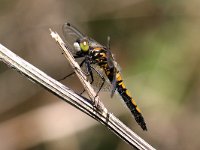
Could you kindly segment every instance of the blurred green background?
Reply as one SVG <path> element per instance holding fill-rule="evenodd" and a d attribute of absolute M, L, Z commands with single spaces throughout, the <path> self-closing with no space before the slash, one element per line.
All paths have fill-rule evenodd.
<path fill-rule="evenodd" d="M 162 149 L 166 150 L 171 149 L 181 150 L 194 149 L 200 149 L 199 134 L 200 136 L 200 100 L 199 102 L 200 93 L 200 1 L 196 0 L 187 1 L 185 0 L 180 1 L 144 0 L 112 0 L 108 1 L 104 0 L 98 1 L 87 0 L 83 1 L 79 0 L 0 0 L 0 42 L 5 46 L 51 76 L 57 79 L 61 78 L 70 70 L 70 66 L 62 54 L 58 46 L 49 34 L 49 27 L 61 34 L 61 29 L 64 22 L 69 21 L 82 31 L 92 37 L 99 42 L 105 44 L 107 35 L 111 35 L 111 50 L 122 69 L 122 74 L 128 89 L 133 95 L 142 111 L 148 127 L 148 132 L 144 132 L 136 123 L 129 111 L 117 95 L 111 100 L 110 93 L 102 92 L 100 95 L 104 103 L 109 110 L 120 118 L 123 122 L 144 139 L 157 149 Z M 70 105 L 62 101 L 39 86 L 31 82 L 1 62 L 0 69 L 0 150 L 64 150 L 68 149 L 79 150 L 100 150 L 105 149 L 128 150 L 132 148 L 103 126 Z M 80 83 L 74 80 L 67 80 L 62 82 L 75 90 L 80 89 Z"/>

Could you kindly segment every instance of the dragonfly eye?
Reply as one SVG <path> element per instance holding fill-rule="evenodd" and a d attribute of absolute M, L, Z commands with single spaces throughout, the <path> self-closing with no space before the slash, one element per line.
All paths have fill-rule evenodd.
<path fill-rule="evenodd" d="M 78 42 L 75 42 L 74 45 L 75 50 L 80 51 L 81 51 L 80 44 L 79 46 Z"/>
<path fill-rule="evenodd" d="M 80 47 L 82 51 L 87 52 L 89 49 L 89 45 L 87 40 L 84 40 L 80 42 Z"/>

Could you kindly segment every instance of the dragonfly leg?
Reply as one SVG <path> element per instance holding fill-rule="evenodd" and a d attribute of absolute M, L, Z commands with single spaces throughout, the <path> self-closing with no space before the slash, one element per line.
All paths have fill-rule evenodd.
<path fill-rule="evenodd" d="M 74 74 L 76 72 L 73 72 L 64 77 L 60 79 L 57 80 L 60 81 L 64 80 L 68 77 Z"/>
<path fill-rule="evenodd" d="M 64 80 L 68 77 L 76 73 L 74 72 L 71 73 L 64 77 L 60 79 L 57 80 L 60 81 Z M 83 63 L 84 65 L 85 59 L 80 63 L 80 67 L 82 67 Z"/>
<path fill-rule="evenodd" d="M 94 82 L 92 70 L 91 71 L 92 68 L 89 62 L 85 59 L 81 62 L 80 66 L 83 67 L 81 66 L 85 63 L 87 71 L 86 73 L 84 72 L 83 72 L 86 76 L 90 76 L 91 77 L 91 81 L 90 84 L 92 84 Z M 82 95 L 85 91 L 85 89 L 83 89 L 83 91 L 79 94 Z"/>
<path fill-rule="evenodd" d="M 82 95 L 85 91 L 85 89 L 83 89 L 83 91 L 78 95 Z"/>
<path fill-rule="evenodd" d="M 101 85 L 98 90 L 95 97 L 97 97 L 97 96 L 102 88 L 105 82 L 105 79 L 101 73 L 93 67 L 91 66 L 92 69 L 101 77 L 102 81 Z"/>
<path fill-rule="evenodd" d="M 91 77 L 91 81 L 90 84 L 92 84 L 94 80 L 92 69 L 92 67 L 89 61 L 86 60 L 85 65 L 86 65 L 87 73 L 85 73 L 86 76 L 90 76 Z"/>
<path fill-rule="evenodd" d="M 82 95 L 85 91 L 85 89 L 83 89 L 83 91 L 79 94 Z M 89 83 L 91 84 L 95 81 L 93 80 Z"/>

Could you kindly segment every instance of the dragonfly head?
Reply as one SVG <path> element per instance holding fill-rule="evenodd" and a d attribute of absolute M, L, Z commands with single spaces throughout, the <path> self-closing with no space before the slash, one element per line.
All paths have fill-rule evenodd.
<path fill-rule="evenodd" d="M 88 52 L 89 50 L 89 43 L 87 39 L 85 38 L 81 39 L 79 39 L 74 43 L 74 47 L 77 51 Z"/>

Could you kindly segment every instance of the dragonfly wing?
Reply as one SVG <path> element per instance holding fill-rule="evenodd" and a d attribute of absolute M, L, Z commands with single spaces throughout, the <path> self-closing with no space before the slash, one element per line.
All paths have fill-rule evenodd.
<path fill-rule="evenodd" d="M 86 36 L 82 33 L 75 27 L 69 23 L 64 23 L 63 27 L 63 31 L 68 31 L 64 33 L 71 34 L 77 35 L 75 36 L 78 38 L 82 38 Z"/>
<path fill-rule="evenodd" d="M 119 70 L 117 62 L 115 61 L 113 56 L 110 50 L 109 49 L 105 49 L 108 51 L 106 53 L 107 57 L 107 61 L 108 65 L 110 68 L 114 68 L 113 76 L 112 83 L 111 97 L 113 97 L 114 94 L 117 87 L 117 82 L 116 75 L 118 71 L 119 73 Z"/>
<path fill-rule="evenodd" d="M 94 80 L 92 84 L 92 85 L 96 92 L 98 91 L 101 86 L 103 82 L 102 77 L 101 79 L 101 75 L 105 80 L 103 87 L 102 86 L 101 91 L 111 92 L 110 91 L 112 90 L 112 86 L 104 71 L 104 70 L 97 65 L 95 64 L 91 64 L 91 65 L 95 70 L 92 69 L 93 76 Z M 88 80 L 91 81 L 91 79 L 92 78 L 88 77 Z M 82 69 L 85 70 L 83 65 Z M 99 72 L 94 71 L 96 70 Z"/>
<path fill-rule="evenodd" d="M 98 48 L 96 47 L 100 48 L 104 48 L 106 47 L 102 45 L 93 39 L 92 38 L 88 38 L 89 40 L 89 46 L 92 48 Z"/>
<path fill-rule="evenodd" d="M 73 45 L 75 41 L 76 43 L 77 39 L 80 39 L 85 37 L 86 36 L 77 29 L 69 23 L 65 23 L 62 28 L 64 37 L 65 37 L 65 44 L 70 47 L 70 51 L 74 54 L 76 53 L 76 51 Z"/>

